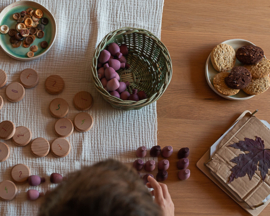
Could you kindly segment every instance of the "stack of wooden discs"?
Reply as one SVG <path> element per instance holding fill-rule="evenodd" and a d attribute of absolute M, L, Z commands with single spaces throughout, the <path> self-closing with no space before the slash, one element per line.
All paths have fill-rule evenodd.
<path fill-rule="evenodd" d="M 74 127 L 72 122 L 71 120 L 66 118 L 62 118 L 62 119 L 57 120 L 55 124 L 55 132 L 56 132 L 58 136 L 62 137 L 66 137 L 70 136 L 73 132 L 74 131 Z"/>
<path fill-rule="evenodd" d="M 7 160 L 10 154 L 10 150 L 8 146 L 9 145 L 4 144 L 6 143 L 0 142 L 0 162 L 3 162 Z"/>
<path fill-rule="evenodd" d="M 0 68 L 0 88 L 4 87 L 6 85 L 7 81 L 7 77 L 6 73 L 2 70 Z"/>
<path fill-rule="evenodd" d="M 0 198 L 2 198 L 4 200 L 8 201 L 12 200 L 16 197 L 17 193 L 17 191 L 18 191 L 16 186 L 13 182 L 8 180 L 4 180 L 4 181 L 0 183 Z"/>
<path fill-rule="evenodd" d="M 15 125 L 10 121 L 4 121 L 0 123 L 0 139 L 7 140 L 11 139 L 14 135 L 16 130 Z"/>
<path fill-rule="evenodd" d="M 48 77 L 45 82 L 45 88 L 48 93 L 54 95 L 61 93 L 64 89 L 65 85 L 64 81 L 61 76 L 56 75 L 52 75 Z"/>
<path fill-rule="evenodd" d="M 51 145 L 51 150 L 55 157 L 66 157 L 70 152 L 71 146 L 68 140 L 67 140 L 63 138 L 58 138 L 54 140 Z"/>
<path fill-rule="evenodd" d="M 36 138 L 31 144 L 31 150 L 34 155 L 38 157 L 43 157 L 47 156 L 50 150 L 50 145 L 48 141 L 46 139 L 42 138 Z"/>
<path fill-rule="evenodd" d="M 25 94 L 25 89 L 21 84 L 17 82 L 14 82 L 10 84 L 6 87 L 6 93 L 7 99 L 11 102 L 18 102 L 22 100 L 24 98 Z"/>
<path fill-rule="evenodd" d="M 3 107 L 4 103 L 2 96 L 0 96 L 0 111 Z"/>
<path fill-rule="evenodd" d="M 20 81 L 21 83 L 26 89 L 33 88 L 39 83 L 39 78 L 38 73 L 34 70 L 30 68 L 26 68 L 28 69 L 23 70 L 20 75 Z"/>
<path fill-rule="evenodd" d="M 22 164 L 17 164 L 19 165 L 15 165 L 12 169 L 11 172 L 11 176 L 14 181 L 18 183 L 21 183 L 27 181 L 29 176 L 31 175 L 30 169 L 26 165 Z"/>
<path fill-rule="evenodd" d="M 55 98 L 57 99 L 53 99 L 50 104 L 49 107 L 50 112 L 53 117 L 58 118 L 62 118 L 66 116 L 68 114 L 69 110 L 69 106 L 68 104 L 64 99 L 60 98 Z"/>
<path fill-rule="evenodd" d="M 74 97 L 73 101 L 75 108 L 81 111 L 89 110 L 92 106 L 93 104 L 93 100 L 92 95 L 88 92 L 84 91 L 80 91 L 82 92 L 77 93 Z"/>
<path fill-rule="evenodd" d="M 14 143 L 19 146 L 25 146 L 29 144 L 32 138 L 32 134 L 30 130 L 26 127 L 22 126 L 18 126 L 20 127 L 17 127 L 14 135 L 13 138 Z"/>
<path fill-rule="evenodd" d="M 74 119 L 74 125 L 75 129 L 79 132 L 85 132 L 89 131 L 92 127 L 94 122 L 93 123 L 93 119 L 92 116 L 87 113 L 83 112 L 82 112 L 78 114 L 77 114 Z"/>

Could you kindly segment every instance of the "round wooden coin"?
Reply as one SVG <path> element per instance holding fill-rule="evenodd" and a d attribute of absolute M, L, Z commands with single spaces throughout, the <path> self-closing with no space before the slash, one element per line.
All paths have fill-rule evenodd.
<path fill-rule="evenodd" d="M 0 197 L 4 200 L 9 201 L 13 199 L 14 199 L 17 194 L 17 188 L 15 184 L 11 181 L 7 180 L 4 180 L 4 181 L 0 183 Z"/>
<path fill-rule="evenodd" d="M 38 157 L 43 157 L 47 156 L 50 150 L 50 145 L 48 141 L 46 139 L 42 138 L 36 138 L 31 144 L 31 150 L 34 155 Z"/>
<path fill-rule="evenodd" d="M 0 111 L 2 109 L 4 104 L 4 101 L 1 95 L 0 98 Z"/>
<path fill-rule="evenodd" d="M 14 141 L 16 145 L 21 146 L 25 146 L 30 143 L 30 142 L 32 138 L 32 134 L 30 130 L 26 127 L 22 126 L 18 126 L 20 127 L 17 127 L 15 133 L 13 137 L 13 141 Z"/>
<path fill-rule="evenodd" d="M 39 82 L 39 78 L 38 73 L 34 70 L 30 68 L 26 68 L 28 69 L 23 70 L 20 75 L 20 81 L 25 88 L 31 88 L 35 87 L 38 83 Z"/>
<path fill-rule="evenodd" d="M 71 146 L 68 140 L 67 140 L 63 138 L 58 138 L 54 140 L 51 145 L 51 150 L 55 156 L 59 157 L 63 157 L 67 156 L 70 152 Z"/>
<path fill-rule="evenodd" d="M 14 82 L 10 84 L 6 87 L 6 93 L 7 99 L 11 102 L 18 102 L 22 100 L 24 98 L 25 94 L 25 90 L 24 88 L 21 84 L 17 82 Z"/>
<path fill-rule="evenodd" d="M 0 68 L 0 88 L 4 87 L 6 85 L 7 81 L 7 77 L 6 73 L 2 70 Z"/>
<path fill-rule="evenodd" d="M 83 110 L 82 111 L 90 109 L 92 107 L 93 101 L 92 95 L 88 92 L 84 91 L 77 93 L 75 96 L 73 101 L 74 103 L 75 108 L 79 110 Z"/>
<path fill-rule="evenodd" d="M 45 87 L 46 91 L 50 94 L 54 94 L 52 95 L 58 94 L 62 92 L 65 86 L 64 80 L 60 76 L 56 75 L 52 75 L 48 77 L 45 82 Z"/>
<path fill-rule="evenodd" d="M 14 135 L 15 133 L 15 129 L 16 129 L 14 124 L 10 121 L 4 121 L 0 123 L 0 139 L 7 140 L 11 139 Z"/>
<path fill-rule="evenodd" d="M 93 125 L 93 118 L 88 113 L 82 112 L 78 114 L 77 114 L 74 119 L 74 125 L 77 131 L 78 130 L 80 132 L 85 132 L 91 129 Z"/>
<path fill-rule="evenodd" d="M 50 112 L 52 116 L 58 118 L 62 118 L 66 116 L 68 114 L 69 110 L 69 106 L 68 104 L 64 99 L 60 98 L 55 98 L 57 99 L 52 100 L 49 107 Z"/>
<path fill-rule="evenodd" d="M 31 175 L 30 170 L 26 165 L 22 164 L 17 164 L 19 165 L 15 165 L 12 169 L 11 172 L 11 176 L 14 181 L 20 183 L 27 181 L 28 177 Z"/>
<path fill-rule="evenodd" d="M 55 130 L 57 134 L 61 137 L 65 137 L 70 136 L 73 132 L 74 128 L 73 124 L 71 120 L 66 118 L 62 118 L 62 119 L 57 120 L 55 124 Z"/>
<path fill-rule="evenodd" d="M 4 144 L 6 143 L 0 142 L 0 162 L 3 162 L 7 160 L 10 154 L 10 150 L 8 146 L 9 145 Z"/>

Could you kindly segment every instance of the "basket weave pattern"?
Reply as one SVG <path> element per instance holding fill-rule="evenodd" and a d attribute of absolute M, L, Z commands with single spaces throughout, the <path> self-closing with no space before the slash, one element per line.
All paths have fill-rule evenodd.
<path fill-rule="evenodd" d="M 98 91 L 106 101 L 110 103 L 114 108 L 126 110 L 136 110 L 152 103 L 160 98 L 170 83 L 172 76 L 172 62 L 168 50 L 160 40 L 150 32 L 146 30 L 127 27 L 113 31 L 106 35 L 96 48 L 93 59 L 92 70 L 93 80 Z M 98 58 L 102 50 L 106 49 L 107 45 L 114 42 L 119 45 L 126 44 L 130 53 L 126 56 L 127 62 L 132 66 L 128 69 L 121 69 L 117 71 L 120 77 L 120 81 L 126 82 L 127 80 L 130 84 L 128 90 L 131 94 L 133 89 L 141 90 L 146 92 L 148 98 L 137 102 L 136 101 L 124 100 L 111 96 L 103 87 L 101 81 L 99 80 L 97 70 Z"/>

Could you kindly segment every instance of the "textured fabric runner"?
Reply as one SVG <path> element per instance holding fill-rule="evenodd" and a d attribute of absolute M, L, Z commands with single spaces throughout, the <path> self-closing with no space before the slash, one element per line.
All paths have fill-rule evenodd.
<path fill-rule="evenodd" d="M 33 139 L 39 137 L 47 138 L 50 143 L 57 137 L 54 131 L 54 124 L 56 120 L 49 113 L 49 103 L 55 98 L 60 97 L 66 100 L 70 106 L 70 111 L 67 117 L 73 120 L 78 111 L 74 107 L 72 101 L 75 94 L 81 90 L 90 91 L 95 101 L 92 109 L 88 111 L 92 116 L 95 122 L 93 127 L 89 132 L 83 133 L 74 132 L 68 139 L 72 145 L 71 153 L 65 158 L 55 158 L 51 153 L 45 158 L 34 158 L 30 151 L 30 145 L 23 147 L 17 147 L 11 140 L 5 141 L 11 149 L 9 160 L 0 163 L 0 182 L 4 180 L 11 180 L 10 171 L 13 166 L 20 163 L 27 165 L 30 169 L 32 174 L 39 175 L 46 178 L 46 183 L 36 187 L 29 186 L 28 183 L 18 184 L 18 196 L 11 202 L 0 201 L 0 215 L 25 215 L 29 216 L 37 214 L 40 200 L 32 202 L 26 200 L 26 191 L 32 188 L 44 192 L 56 186 L 49 183 L 49 177 L 51 173 L 56 172 L 64 175 L 85 165 L 89 165 L 107 158 L 114 158 L 126 162 L 134 161 L 134 150 L 143 144 L 149 148 L 157 144 L 157 119 L 156 102 L 138 111 L 122 111 L 114 109 L 103 99 L 95 89 L 91 75 L 91 68 L 92 56 L 97 45 L 107 33 L 113 30 L 127 26 L 147 29 L 160 38 L 163 7 L 164 0 L 88 0 L 36 0 L 47 8 L 48 8 L 55 17 L 58 27 L 58 34 L 54 45 L 48 53 L 40 59 L 29 62 L 20 62 L 10 58 L 0 48 L 0 68 L 8 74 L 8 83 L 19 80 L 19 73 L 26 68 L 34 68 L 40 75 L 40 84 L 35 89 L 26 89 L 25 99 L 18 103 L 7 102 L 5 94 L 5 88 L 0 89 L 0 95 L 5 99 L 5 104 L 0 113 L 0 121 L 10 120 L 17 126 L 26 126 L 32 131 Z M 45 79 L 51 74 L 57 74 L 64 78 L 66 89 L 60 95 L 54 96 L 47 94 L 44 87 Z M 14 0 L 0 0 L 0 10 L 14 2 Z"/>

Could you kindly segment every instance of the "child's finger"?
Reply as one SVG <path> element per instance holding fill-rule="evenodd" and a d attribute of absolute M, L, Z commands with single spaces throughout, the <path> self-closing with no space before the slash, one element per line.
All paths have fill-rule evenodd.
<path fill-rule="evenodd" d="M 146 185 L 148 188 L 152 188 L 151 184 L 149 183 L 150 182 L 146 183 Z"/>
<path fill-rule="evenodd" d="M 148 180 L 150 184 L 154 190 L 155 195 L 156 199 L 162 199 L 164 198 L 163 195 L 162 187 L 160 185 L 155 179 L 150 176 L 148 176 Z"/>
<path fill-rule="evenodd" d="M 166 184 L 160 183 L 161 189 L 162 187 L 163 194 L 165 199 L 171 199 L 171 197 L 169 193 L 168 188 Z"/>

